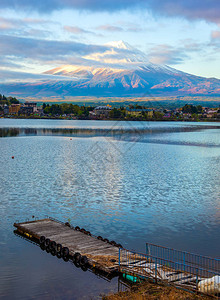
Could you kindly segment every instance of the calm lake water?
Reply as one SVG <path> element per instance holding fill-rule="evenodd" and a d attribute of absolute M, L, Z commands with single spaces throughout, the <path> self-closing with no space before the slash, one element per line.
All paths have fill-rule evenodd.
<path fill-rule="evenodd" d="M 40 248 L 15 235 L 13 225 L 16 220 L 24 221 L 33 215 L 42 218 L 48 215 L 63 221 L 70 219 L 71 225 L 83 227 L 93 233 L 121 243 L 124 247 L 144 252 L 146 241 L 161 245 L 219 258 L 220 252 L 220 123 L 136 122 L 36 120 L 0 119 L 0 146 L 0 250 L 0 299 L 96 299 L 101 294 L 118 291 L 118 278 L 113 279 L 109 282 L 88 271 L 84 272 L 70 263 L 66 263 L 40 250 Z"/>

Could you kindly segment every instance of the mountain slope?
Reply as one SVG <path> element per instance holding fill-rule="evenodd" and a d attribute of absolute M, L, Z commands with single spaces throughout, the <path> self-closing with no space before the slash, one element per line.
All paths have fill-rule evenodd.
<path fill-rule="evenodd" d="M 23 96 L 47 97 L 58 96 L 76 96 L 80 95 L 89 96 L 125 96 L 170 95 L 174 96 L 189 95 L 211 95 L 220 96 L 220 80 L 212 78 L 209 79 L 188 74 L 167 66 L 158 65 L 149 62 L 147 56 L 140 51 L 121 41 L 105 44 L 109 48 L 103 53 L 95 53 L 89 56 L 84 57 L 84 65 L 66 65 L 52 69 L 42 74 L 42 79 L 35 82 L 12 83 L 0 85 L 0 90 L 9 95 L 12 91 Z"/>

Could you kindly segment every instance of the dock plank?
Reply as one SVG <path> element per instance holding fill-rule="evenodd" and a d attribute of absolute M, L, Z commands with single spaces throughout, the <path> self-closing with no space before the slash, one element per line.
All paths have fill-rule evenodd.
<path fill-rule="evenodd" d="M 100 250 L 100 252 L 98 248 L 97 250 L 87 252 L 89 253 L 87 254 L 94 255 L 98 255 L 96 256 L 101 255 L 106 256 L 110 255 L 109 256 L 111 255 L 114 256 L 118 256 L 118 250 L 117 252 L 115 251 L 110 250 L 106 249 Z"/>
<path fill-rule="evenodd" d="M 72 255 L 76 252 L 79 252 L 84 255 L 88 255 L 88 259 L 99 268 L 103 271 L 110 273 L 114 272 L 118 270 L 118 260 L 114 263 L 108 264 L 106 260 L 109 256 L 109 263 L 112 257 L 118 258 L 119 248 L 101 240 L 99 240 L 94 236 L 90 236 L 86 234 L 68 226 L 64 224 L 51 219 L 42 219 L 44 220 L 33 221 L 15 224 L 14 224 L 19 230 L 25 234 L 30 234 L 37 238 L 43 236 L 63 245 L 63 247 L 68 247 L 71 255 Z M 100 261 L 101 257 L 106 257 L 105 262 L 106 263 L 102 265 Z"/>

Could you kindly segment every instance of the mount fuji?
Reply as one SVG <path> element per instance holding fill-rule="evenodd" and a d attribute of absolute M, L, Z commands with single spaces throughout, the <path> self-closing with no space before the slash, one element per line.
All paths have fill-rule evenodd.
<path fill-rule="evenodd" d="M 37 98 L 48 97 L 61 97 L 66 98 L 76 96 L 100 96 L 107 97 L 116 96 L 120 97 L 147 96 L 220 96 L 220 80 L 213 78 L 206 78 L 188 74 L 165 65 L 160 65 L 149 62 L 147 55 L 122 41 L 118 42 L 112 42 L 105 45 L 107 50 L 101 53 L 97 52 L 83 57 L 80 64 L 69 65 L 65 65 L 46 71 L 36 80 L 26 82 L 24 81 L 0 84 L 0 91 L 8 95 L 13 93 L 23 97 L 33 97 Z"/>

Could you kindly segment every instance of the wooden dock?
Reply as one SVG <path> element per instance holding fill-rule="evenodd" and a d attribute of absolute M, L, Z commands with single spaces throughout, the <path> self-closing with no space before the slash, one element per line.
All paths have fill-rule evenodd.
<path fill-rule="evenodd" d="M 73 259 L 75 253 L 80 253 L 81 256 L 86 256 L 88 261 L 89 266 L 99 270 L 108 274 L 118 273 L 118 259 L 119 247 L 112 245 L 107 241 L 100 240 L 99 237 L 93 236 L 85 232 L 80 231 L 79 227 L 74 228 L 67 223 L 66 224 L 49 218 L 45 219 L 25 222 L 23 223 L 14 223 L 14 225 L 17 229 L 18 232 L 27 238 L 33 240 L 40 243 L 40 238 L 43 236 L 51 241 L 53 241 L 57 244 L 61 244 L 63 248 L 68 246 L 69 252 L 69 257 Z"/>
<path fill-rule="evenodd" d="M 160 257 L 155 257 L 151 255 L 139 253 L 125 249 L 121 245 L 98 236 L 93 235 L 84 229 L 80 229 L 78 226 L 74 227 L 68 223 L 64 223 L 52 218 L 37 220 L 13 224 L 17 228 L 16 233 L 41 246 L 42 250 L 45 250 L 55 256 L 62 258 L 66 261 L 71 260 L 78 267 L 85 268 L 89 268 L 98 273 L 102 273 L 104 277 L 111 278 L 119 274 L 128 275 L 132 278 L 151 279 L 161 281 L 191 290 L 198 290 L 199 283 L 216 275 L 220 276 L 220 260 L 199 256 L 197 264 L 195 259 L 196 255 L 192 255 L 192 261 L 190 261 L 188 252 L 188 264 L 175 260 L 175 254 L 172 260 Z M 206 264 L 200 265 L 204 262 L 208 262 Z M 168 251 L 176 251 L 172 249 Z"/>

